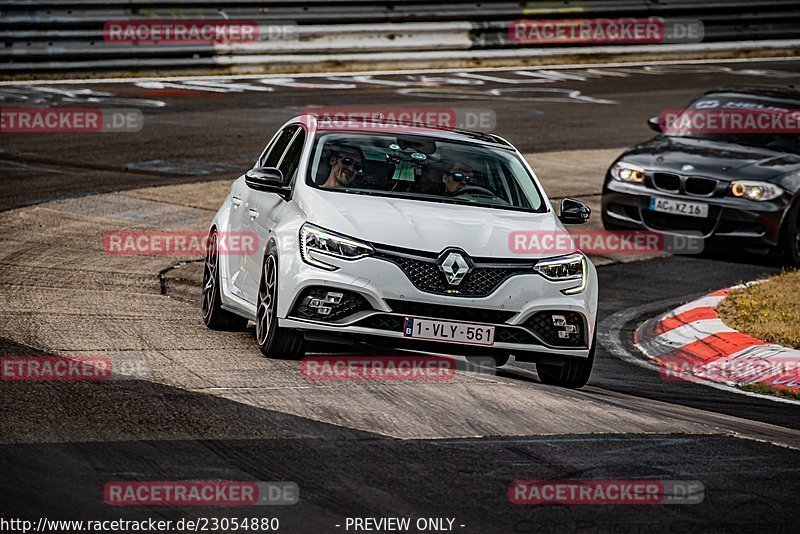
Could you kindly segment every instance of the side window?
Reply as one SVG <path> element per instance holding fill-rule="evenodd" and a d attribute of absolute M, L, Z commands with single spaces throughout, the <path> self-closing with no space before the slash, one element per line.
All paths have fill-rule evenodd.
<path fill-rule="evenodd" d="M 301 159 L 301 156 L 305 140 L 305 133 L 301 128 L 297 133 L 284 155 L 277 168 L 282 172 L 284 178 L 283 185 L 289 185 L 293 180 Z"/>
<path fill-rule="evenodd" d="M 300 126 L 292 125 L 285 128 L 275 140 L 265 154 L 261 161 L 259 166 L 264 167 L 276 167 L 287 146 Z"/>

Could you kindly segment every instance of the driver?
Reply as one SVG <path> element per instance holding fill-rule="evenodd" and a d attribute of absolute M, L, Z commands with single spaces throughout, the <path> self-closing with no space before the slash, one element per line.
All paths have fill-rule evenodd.
<path fill-rule="evenodd" d="M 331 168 L 328 178 L 321 187 L 328 188 L 344 188 L 350 185 L 362 167 L 363 158 L 359 149 L 354 147 L 344 146 L 338 149 L 331 154 L 330 163 Z"/>
<path fill-rule="evenodd" d="M 445 186 L 446 194 L 450 195 L 454 194 L 463 188 L 473 184 L 475 182 L 472 171 L 469 166 L 461 162 L 453 165 L 453 166 L 449 172 L 445 172 L 442 176 L 442 180 Z"/>

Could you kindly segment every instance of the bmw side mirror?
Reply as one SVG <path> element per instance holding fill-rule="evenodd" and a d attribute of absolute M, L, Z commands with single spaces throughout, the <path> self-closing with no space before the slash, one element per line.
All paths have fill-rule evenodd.
<path fill-rule="evenodd" d="M 561 207 L 559 219 L 563 224 L 582 224 L 587 222 L 590 218 L 591 210 L 588 206 L 581 202 L 570 198 L 564 198 L 561 202 Z"/>
<path fill-rule="evenodd" d="M 647 122 L 649 127 L 653 130 L 659 133 L 662 133 L 662 127 L 660 117 L 656 116 L 649 118 Z"/>
<path fill-rule="evenodd" d="M 280 195 L 285 198 L 290 194 L 292 188 L 283 185 L 283 176 L 281 171 L 274 167 L 258 167 L 248 171 L 245 175 L 245 183 L 250 188 L 259 191 L 275 193 Z"/>

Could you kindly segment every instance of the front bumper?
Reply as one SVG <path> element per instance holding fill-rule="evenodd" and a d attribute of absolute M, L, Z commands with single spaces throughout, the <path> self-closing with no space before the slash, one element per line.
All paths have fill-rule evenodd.
<path fill-rule="evenodd" d="M 327 271 L 305 264 L 298 254 L 290 254 L 291 264 L 287 265 L 284 257 L 279 284 L 278 314 L 280 326 L 302 331 L 307 338 L 346 342 L 361 342 L 375 346 L 407 348 L 460 355 L 487 355 L 495 353 L 513 354 L 522 360 L 549 361 L 548 357 L 588 357 L 596 321 L 597 305 L 597 276 L 595 268 L 588 262 L 586 291 L 576 295 L 564 295 L 561 290 L 576 286 L 576 280 L 553 282 L 534 272 L 511 275 L 486 296 L 479 298 L 444 295 L 423 291 L 414 285 L 398 264 L 370 256 L 352 262 L 325 257 L 325 261 L 340 267 L 335 271 Z M 414 339 L 403 336 L 404 317 L 416 317 L 495 326 L 495 343 L 490 347 Z M 309 292 L 318 288 L 358 296 L 346 300 L 349 307 L 347 315 L 337 315 L 335 309 L 329 318 L 315 318 L 307 308 Z M 546 324 L 539 330 L 533 326 L 542 323 L 547 313 L 569 314 L 570 320 L 580 321 L 580 340 L 565 346 L 557 339 L 547 335 Z"/>
<path fill-rule="evenodd" d="M 780 197 L 771 201 L 757 202 L 739 198 L 725 197 L 706 197 L 672 193 L 643 186 L 624 183 L 607 178 L 602 197 L 602 216 L 605 223 L 617 227 L 637 230 L 641 229 L 676 235 L 691 235 L 717 241 L 733 241 L 743 246 L 775 246 L 779 240 L 781 224 L 789 202 L 788 198 Z M 660 213 L 650 210 L 650 201 L 652 197 L 664 198 L 708 204 L 709 216 L 705 218 Z"/>

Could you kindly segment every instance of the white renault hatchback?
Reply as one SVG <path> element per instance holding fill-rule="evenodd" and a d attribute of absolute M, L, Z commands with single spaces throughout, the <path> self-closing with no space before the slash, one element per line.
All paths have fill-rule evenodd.
<path fill-rule="evenodd" d="M 204 274 L 202 311 L 205 324 L 214 329 L 240 329 L 255 320 L 257 344 L 267 357 L 301 357 L 307 341 L 322 341 L 389 348 L 401 348 L 474 357 L 493 357 L 498 366 L 506 363 L 512 354 L 517 360 L 535 362 L 542 382 L 581 388 L 589 378 L 594 360 L 598 278 L 594 267 L 581 252 L 521 256 L 509 250 L 512 232 L 565 232 L 562 223 L 577 224 L 588 221 L 589 207 L 570 199 L 563 199 L 558 217 L 531 168 L 513 146 L 496 135 L 368 120 L 333 124 L 305 114 L 286 123 L 274 136 L 252 169 L 235 181 L 211 225 Z M 228 232 L 253 232 L 259 243 L 250 254 L 222 254 L 217 249 L 217 241 Z"/>

